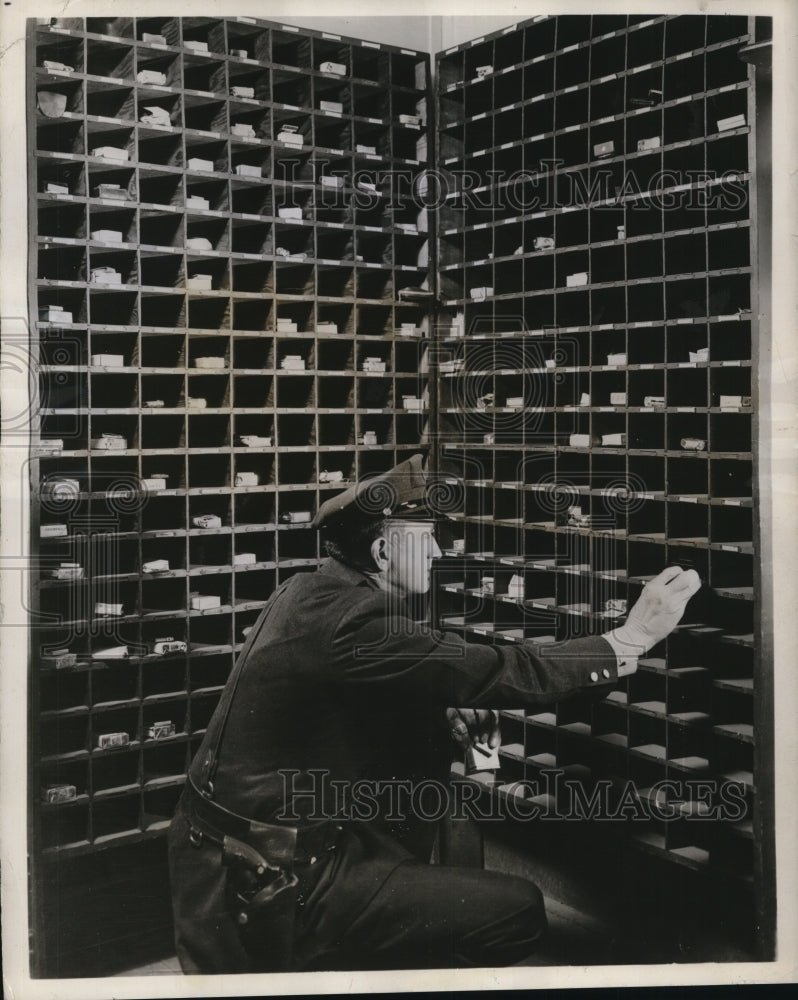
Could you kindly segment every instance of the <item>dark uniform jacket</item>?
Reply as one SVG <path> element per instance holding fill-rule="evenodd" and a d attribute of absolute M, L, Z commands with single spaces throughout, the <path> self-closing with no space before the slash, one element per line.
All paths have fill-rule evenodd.
<path fill-rule="evenodd" d="M 443 779 L 449 765 L 452 743 L 445 714 L 446 707 L 533 708 L 586 692 L 605 695 L 617 681 L 617 660 L 608 642 L 596 636 L 543 646 L 522 643 L 491 646 L 466 643 L 458 634 L 434 630 L 413 620 L 406 605 L 377 588 L 365 575 L 330 559 L 316 573 L 295 575 L 275 592 L 249 635 L 238 664 L 240 674 L 226 720 L 217 709 L 190 771 L 199 789 L 212 782 L 214 800 L 227 809 L 262 822 L 290 823 L 301 828 L 336 810 L 350 820 L 340 790 L 362 781 Z M 235 925 L 226 912 L 218 849 L 209 844 L 196 849 L 188 844 L 188 822 L 179 810 L 170 832 L 170 858 L 178 950 L 186 972 L 250 971 Z M 360 858 L 335 861 L 344 866 L 369 856 L 369 877 L 378 885 L 408 852 L 428 857 L 429 840 L 407 820 L 364 825 L 375 834 L 359 842 Z M 346 920 L 346 888 L 329 918 Z M 338 884 L 348 882 L 353 907 L 359 886 L 338 870 Z"/>

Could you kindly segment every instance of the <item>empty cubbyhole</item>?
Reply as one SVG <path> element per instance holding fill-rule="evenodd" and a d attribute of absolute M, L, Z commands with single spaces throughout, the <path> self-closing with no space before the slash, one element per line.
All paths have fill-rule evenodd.
<path fill-rule="evenodd" d="M 184 360 L 184 338 L 182 334 L 175 334 L 171 335 L 145 336 L 141 337 L 141 349 L 140 362 L 143 367 L 182 367 Z M 119 346 L 116 341 L 98 340 L 97 334 L 93 334 L 93 346 L 105 349 Z"/>
<path fill-rule="evenodd" d="M 182 791 L 182 783 L 173 786 L 146 790 L 143 795 L 142 818 L 142 829 L 147 830 L 164 828 L 171 822 L 177 807 Z"/>
<path fill-rule="evenodd" d="M 681 406 L 706 407 L 708 402 L 707 369 L 690 369 L 672 370 L 668 373 L 667 386 L 667 403 L 668 407 Z"/>
<path fill-rule="evenodd" d="M 135 115 L 135 108 L 134 93 L 132 87 L 123 85 L 115 85 L 104 82 L 87 81 L 86 90 L 86 111 L 88 115 L 128 121 L 132 121 Z M 68 109 L 70 103 L 68 99 Z"/>
<path fill-rule="evenodd" d="M 307 38 L 281 31 L 273 31 L 271 43 L 271 58 L 274 63 L 305 69 L 310 69 L 310 60 L 311 40 Z"/>
<path fill-rule="evenodd" d="M 275 69 L 272 74 L 272 99 L 275 103 L 285 105 L 291 108 L 309 108 L 311 104 L 311 80 L 307 75 Z M 266 100 L 268 96 L 263 96 L 259 99 Z"/>
<path fill-rule="evenodd" d="M 664 762 L 666 758 L 666 725 L 663 719 L 650 716 L 641 712 L 629 712 L 629 747 L 631 754 L 648 762 Z M 631 766 L 636 767 L 638 786 L 647 787 L 664 776 L 662 771 L 653 767 L 642 767 L 633 761 Z"/>
<path fill-rule="evenodd" d="M 708 46 L 733 39 L 745 40 L 748 36 L 748 18 L 744 16 L 737 16 L 726 15 L 707 18 L 707 33 L 706 42 Z"/>
<path fill-rule="evenodd" d="M 278 415 L 277 429 L 278 433 L 277 444 L 281 447 L 294 447 L 311 445 L 315 443 L 315 419 L 313 415 L 292 414 L 282 416 Z M 299 396 L 294 395 L 294 407 L 303 408 L 305 404 L 297 401 Z M 303 388 L 306 393 L 313 391 L 305 384 Z M 312 383 L 312 378 L 304 382 Z"/>
<path fill-rule="evenodd" d="M 183 240 L 183 217 L 175 214 L 158 212 L 154 210 L 142 210 L 140 214 L 140 242 L 145 245 L 165 247 L 179 247 Z M 92 227 L 96 224 L 92 213 Z M 158 284 L 162 282 L 152 282 Z"/>
<path fill-rule="evenodd" d="M 262 408 L 267 406 L 269 401 L 272 397 L 272 378 L 263 376 L 236 376 L 234 380 L 234 398 L 233 405 L 239 408 Z"/>
<path fill-rule="evenodd" d="M 276 406 L 281 409 L 303 409 L 315 406 L 314 381 L 313 377 L 308 375 L 300 375 L 287 372 L 280 374 L 276 380 Z"/>
<path fill-rule="evenodd" d="M 183 167 L 182 146 L 179 136 L 153 136 L 149 133 L 140 130 L 138 137 L 138 158 L 141 163 L 156 164 L 175 167 Z"/>
<path fill-rule="evenodd" d="M 233 344 L 233 368 L 238 369 L 244 369 L 261 371 L 272 368 L 271 352 L 272 342 L 270 338 L 256 337 L 242 337 L 234 337 Z"/>
<path fill-rule="evenodd" d="M 590 68 L 590 76 L 595 80 L 618 72 L 618 68 L 625 65 L 626 59 L 626 38 L 623 34 L 613 37 L 605 38 L 600 41 L 592 41 L 590 52 L 591 61 Z M 615 29 L 597 25 L 598 16 L 594 16 L 592 34 L 594 39 Z M 619 108 L 607 113 L 615 113 Z M 595 113 L 592 117 L 598 117 Z"/>
<path fill-rule="evenodd" d="M 681 502 L 667 504 L 667 517 L 669 538 L 676 545 L 684 542 L 705 543 L 709 537 L 708 518 L 708 509 L 705 505 Z"/>
<path fill-rule="evenodd" d="M 591 282 L 615 282 L 620 283 L 624 281 L 625 274 L 624 269 L 624 257 L 623 246 L 611 246 L 592 251 L 590 255 L 590 263 L 589 276 Z"/>
<path fill-rule="evenodd" d="M 230 445 L 229 422 L 227 416 L 217 415 L 191 415 L 188 424 L 188 446 L 192 449 L 226 449 Z M 228 459 L 223 456 L 200 456 L 196 460 L 195 464 L 189 468 L 190 482 L 191 486 L 222 486 L 227 484 L 224 464 Z M 220 382 L 224 385 L 226 380 L 222 378 Z"/>
<path fill-rule="evenodd" d="M 625 217 L 625 237 L 633 237 L 645 235 L 656 236 L 663 231 L 664 220 L 662 206 L 658 199 L 638 198 L 627 201 Z M 615 229 L 617 237 L 617 226 L 624 225 L 624 219 L 622 211 L 618 211 L 616 219 L 610 226 Z M 603 219 L 606 213 L 601 212 Z"/>
<path fill-rule="evenodd" d="M 746 453 L 751 451 L 752 438 L 751 427 L 751 417 L 747 414 L 722 413 L 710 415 L 710 432 L 709 447 L 712 452 L 719 452 Z"/>
<path fill-rule="evenodd" d="M 746 135 L 733 135 L 728 136 L 718 135 L 706 144 L 707 170 L 711 178 L 723 176 L 736 171 L 743 173 L 748 171 L 749 165 L 748 139 Z"/>
<path fill-rule="evenodd" d="M 732 552 L 736 549 L 741 550 L 751 546 L 753 538 L 752 511 L 750 507 L 726 505 L 712 507 L 712 539 Z M 749 584 L 752 578 L 750 564 L 748 557 L 738 556 L 729 556 L 717 554 L 717 566 L 713 557 L 713 583 L 733 585 Z M 728 582 L 733 578 L 733 584 Z"/>
<path fill-rule="evenodd" d="M 177 207 L 183 205 L 182 180 L 180 174 L 163 172 L 153 168 L 141 167 L 139 171 L 139 197 L 142 205 L 149 204 Z M 90 175 L 91 188 L 99 197 L 100 191 L 95 185 L 102 183 L 119 183 L 124 190 L 128 187 L 127 175 L 121 172 L 97 171 L 92 171 Z"/>
<path fill-rule="evenodd" d="M 209 570 L 227 568 L 231 567 L 231 541 L 229 535 L 205 535 L 199 534 L 189 539 L 189 565 L 192 570 L 200 569 Z"/>
<path fill-rule="evenodd" d="M 139 795 L 136 793 L 116 796 L 100 801 L 95 801 L 92 805 L 92 837 L 95 844 L 104 842 L 136 833 L 140 827 Z M 138 783 L 135 775 L 125 784 L 133 786 Z M 102 774 L 103 768 L 99 767 L 97 772 Z M 98 785 L 95 781 L 95 792 Z"/>
<path fill-rule="evenodd" d="M 624 80 L 613 79 L 606 82 L 592 84 L 590 91 L 590 111 L 589 118 L 594 121 L 603 120 L 607 118 L 613 118 L 622 113 L 624 108 Z M 604 141 L 608 138 L 612 138 L 616 141 L 615 151 L 619 153 L 623 148 L 617 143 L 622 134 L 621 129 L 608 127 L 603 130 L 606 134 L 603 140 L 600 134 L 595 141 Z M 622 39 L 615 40 L 623 43 Z"/>
<path fill-rule="evenodd" d="M 628 578 L 633 579 L 648 579 L 654 577 L 664 569 L 666 564 L 663 545 L 641 539 L 630 539 L 628 554 Z M 659 504 L 660 509 L 664 511 L 663 505 Z M 634 602 L 630 601 L 630 605 Z"/>
<path fill-rule="evenodd" d="M 185 500 L 181 497 L 159 497 L 148 497 L 148 501 L 142 513 L 142 531 L 166 531 L 185 524 Z M 145 437 L 146 433 L 146 421 L 145 423 Z"/>
<path fill-rule="evenodd" d="M 231 663 L 229 655 L 196 655 L 205 647 L 219 646 L 219 639 L 230 640 L 229 628 L 226 622 L 224 628 L 220 630 L 219 623 L 208 620 L 194 619 L 191 624 L 192 645 L 196 644 L 193 650 L 189 683 L 192 692 L 217 690 L 223 687 L 230 674 Z M 215 629 L 215 635 L 207 630 L 209 628 Z"/>
<path fill-rule="evenodd" d="M 708 251 L 709 265 L 710 269 L 743 268 L 750 266 L 750 232 L 748 226 L 734 229 L 726 228 L 708 233 Z"/>
<path fill-rule="evenodd" d="M 135 292 L 109 292 L 105 293 L 95 290 L 90 294 L 90 320 L 93 325 L 136 325 L 138 317 L 136 296 Z M 142 311 L 141 323 L 146 323 L 145 315 Z"/>
<path fill-rule="evenodd" d="M 296 265 L 288 263 L 280 263 L 275 272 L 275 283 L 277 295 L 314 295 L 314 268 L 309 265 Z"/>
<path fill-rule="evenodd" d="M 185 127 L 188 129 L 219 134 L 226 131 L 228 127 L 227 107 L 224 101 L 195 95 L 185 94 L 184 99 L 184 115 Z M 189 141 L 193 144 L 198 140 L 192 136 Z"/>
<path fill-rule="evenodd" d="M 591 18 L 586 15 L 564 17 L 556 19 L 557 34 L 556 39 L 556 46 L 558 50 L 588 41 L 591 37 Z"/>
<path fill-rule="evenodd" d="M 89 808 L 87 804 L 66 803 L 48 806 L 42 818 L 41 825 L 42 849 L 46 851 L 71 846 L 86 845 L 88 841 Z M 42 789 L 65 783 L 72 784 L 77 788 L 76 781 L 80 781 L 82 790 L 76 793 L 85 796 L 87 783 L 86 776 L 88 766 L 84 764 L 66 768 L 42 769 Z M 81 775 L 76 780 L 73 774 Z"/>
<path fill-rule="evenodd" d="M 112 408 L 133 407 L 137 405 L 137 388 L 135 375 L 119 375 L 103 374 L 101 375 L 93 375 L 90 380 L 91 404 L 93 408 Z M 50 404 L 57 405 L 57 400 Z"/>
<path fill-rule="evenodd" d="M 674 274 L 705 271 L 707 267 L 706 254 L 706 238 L 704 234 L 692 234 L 683 236 L 673 236 L 665 241 L 665 258 L 667 273 Z"/>
<path fill-rule="evenodd" d="M 588 132 L 584 130 L 570 133 L 558 134 L 555 139 L 554 155 L 559 167 L 567 167 L 587 163 L 590 158 L 588 150 Z M 582 91 L 577 94 L 570 94 L 565 97 L 557 97 L 556 115 L 564 116 L 557 120 L 580 120 L 574 116 L 586 114 L 586 110 L 571 110 L 570 104 L 575 103 L 567 98 L 582 97 L 582 103 L 586 104 L 586 92 Z"/>
<path fill-rule="evenodd" d="M 464 95 L 464 103 L 466 118 L 491 111 L 493 107 L 493 80 L 491 75 L 483 79 L 477 79 L 466 88 Z"/>
<path fill-rule="evenodd" d="M 86 281 L 85 249 L 77 247 L 60 247 L 46 244 L 39 248 L 37 275 L 39 279 L 50 280 Z"/>
<path fill-rule="evenodd" d="M 666 676 L 640 670 L 630 677 L 628 683 L 628 702 L 630 709 L 634 710 L 635 715 L 664 716 L 666 709 Z"/>
<path fill-rule="evenodd" d="M 326 298 L 339 298 L 350 297 L 354 295 L 354 271 L 349 267 L 339 267 L 320 264 L 316 270 L 316 292 L 319 297 Z M 359 285 L 364 275 L 358 274 Z M 371 296 L 367 295 L 363 297 L 377 297 L 377 294 Z M 375 293 L 379 290 L 379 286 L 374 289 Z M 278 281 L 280 276 L 278 271 Z"/>
<path fill-rule="evenodd" d="M 164 327 L 168 328 L 181 327 L 185 322 L 185 300 L 182 292 L 172 295 L 143 293 L 141 297 L 141 322 L 144 327 Z"/>
<path fill-rule="evenodd" d="M 587 83 L 591 75 L 589 66 L 590 52 L 589 47 L 583 47 L 578 49 L 558 54 L 555 61 L 555 88 L 557 91 Z M 580 121 L 585 121 L 587 117 L 585 105 L 583 116 L 578 118 L 559 115 L 558 119 L 562 126 Z M 586 92 L 581 96 L 586 97 Z M 562 47 L 558 43 L 558 48 Z"/>
<path fill-rule="evenodd" d="M 351 378 L 327 378 L 319 378 L 317 394 L 317 404 L 320 410 L 351 407 L 355 406 L 354 393 L 354 388 Z"/>
<path fill-rule="evenodd" d="M 723 459 L 710 462 L 710 489 L 713 497 L 728 498 L 744 498 L 752 496 L 752 469 L 750 460 Z"/>
<path fill-rule="evenodd" d="M 713 735 L 712 748 L 712 758 L 715 770 L 721 778 L 740 783 L 749 791 L 753 790 L 753 748 L 750 741 L 737 739 L 730 734 L 717 732 Z"/>
<path fill-rule="evenodd" d="M 548 18 L 540 22 L 527 25 L 524 30 L 524 60 L 528 60 L 551 53 L 555 47 L 555 31 L 558 19 Z"/>
<path fill-rule="evenodd" d="M 176 779 L 185 773 L 186 765 L 186 742 L 170 742 L 160 746 L 154 743 L 145 745 L 142 755 L 142 781 L 145 785 L 149 783 L 161 783 L 170 779 Z"/>
<path fill-rule="evenodd" d="M 182 255 L 175 253 L 170 254 L 147 251 L 142 251 L 140 256 L 141 284 L 145 286 L 175 289 L 182 288 L 184 280 Z"/>
<path fill-rule="evenodd" d="M 707 19 L 702 15 L 682 15 L 670 19 L 665 22 L 665 57 L 669 57 L 703 47 L 705 42 Z"/>
<path fill-rule="evenodd" d="M 707 316 L 707 284 L 705 278 L 696 278 L 694 279 L 671 281 L 665 284 L 666 314 L 669 319 L 678 319 Z"/>
<path fill-rule="evenodd" d="M 109 39 L 98 40 L 88 39 L 86 46 L 86 72 L 91 75 L 108 78 L 131 79 L 134 74 L 134 51 L 131 45 L 123 41 L 113 41 Z"/>
<path fill-rule="evenodd" d="M 352 148 L 352 129 L 337 116 L 331 120 L 322 113 L 313 117 L 313 142 L 315 146 L 328 149 L 339 150 L 348 150 Z M 383 155 L 387 153 L 387 135 L 381 135 L 377 143 L 372 142 L 366 144 L 377 145 L 379 154 Z M 339 96 L 335 94 L 331 96 Z"/>
<path fill-rule="evenodd" d="M 721 225 L 748 221 L 750 200 L 748 182 L 732 174 L 712 187 L 709 194 L 705 195 L 707 206 L 707 222 L 708 226 Z"/>
<path fill-rule="evenodd" d="M 729 46 L 706 53 L 706 89 L 710 90 L 747 82 L 748 76 L 748 65 L 740 58 L 738 49 L 734 46 Z"/>
<path fill-rule="evenodd" d="M 272 216 L 272 194 L 270 186 L 259 183 L 247 183 L 246 179 L 232 179 L 231 184 L 231 206 L 233 213 L 243 215 Z M 211 203 L 213 208 L 221 208 L 222 206 Z M 222 189 L 225 193 L 228 185 L 224 184 Z"/>
<path fill-rule="evenodd" d="M 223 93 L 225 89 L 225 63 L 184 53 L 183 58 L 183 87 L 187 90 L 216 94 Z"/>
<path fill-rule="evenodd" d="M 666 182 L 687 183 L 700 183 L 706 180 L 705 165 L 705 145 L 692 143 L 666 150 L 663 155 L 663 164 L 664 178 Z M 693 192 L 691 201 L 688 202 L 695 216 L 692 226 L 703 225 L 703 206 L 701 198 Z"/>
<path fill-rule="evenodd" d="M 664 114 L 664 133 L 663 140 L 666 145 L 692 140 L 701 139 L 705 137 L 704 118 L 704 103 L 702 97 L 691 101 L 666 108 Z"/>
<path fill-rule="evenodd" d="M 68 755 L 87 750 L 90 746 L 86 715 L 70 716 L 63 715 L 53 718 L 45 718 L 40 721 L 40 753 L 44 757 Z"/>
<path fill-rule="evenodd" d="M 186 608 L 185 579 L 149 579 L 145 578 L 142 583 L 142 614 L 157 615 L 164 612 L 176 614 Z"/>
<path fill-rule="evenodd" d="M 667 473 L 668 493 L 672 496 L 705 497 L 708 493 L 708 477 L 707 462 L 697 462 L 691 459 L 678 457 L 669 457 L 667 461 Z"/>
<path fill-rule="evenodd" d="M 273 524 L 276 520 L 275 499 L 273 494 L 263 492 L 254 494 L 240 494 L 235 496 L 235 513 L 237 525 L 262 525 Z"/>

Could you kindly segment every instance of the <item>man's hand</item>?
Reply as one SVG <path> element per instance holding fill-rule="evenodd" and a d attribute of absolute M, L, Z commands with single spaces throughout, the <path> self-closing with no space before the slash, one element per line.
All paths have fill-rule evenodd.
<path fill-rule="evenodd" d="M 447 708 L 446 713 L 453 739 L 465 749 L 478 742 L 487 744 L 492 749 L 498 747 L 501 742 L 498 711 L 486 709 L 454 708 Z"/>
<path fill-rule="evenodd" d="M 640 597 L 630 611 L 625 623 L 613 631 L 615 639 L 627 647 L 629 655 L 642 655 L 667 636 L 674 629 L 681 619 L 688 601 L 700 589 L 701 581 L 694 569 L 685 571 L 678 567 L 668 567 L 645 585 Z"/>

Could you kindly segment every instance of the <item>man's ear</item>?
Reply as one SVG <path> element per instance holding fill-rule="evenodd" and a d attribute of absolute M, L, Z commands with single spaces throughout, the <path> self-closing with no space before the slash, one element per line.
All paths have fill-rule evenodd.
<path fill-rule="evenodd" d="M 381 535 L 371 543 L 370 552 L 374 563 L 379 572 L 388 568 L 389 563 L 388 548 L 388 542 L 384 535 Z"/>

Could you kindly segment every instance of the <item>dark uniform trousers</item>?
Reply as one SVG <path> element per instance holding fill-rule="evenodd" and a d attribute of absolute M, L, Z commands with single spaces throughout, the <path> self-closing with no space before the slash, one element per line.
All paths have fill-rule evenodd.
<path fill-rule="evenodd" d="M 292 869 L 298 882 L 254 918 L 243 917 L 230 898 L 230 873 L 217 842 L 199 835 L 190 790 L 185 793 L 169 832 L 169 857 L 178 955 L 185 973 L 229 973 L 280 970 L 355 970 L 509 965 L 528 957 L 547 923 L 538 887 L 524 879 L 482 870 L 429 864 L 430 825 L 412 816 L 392 828 L 382 815 L 367 823 L 337 813 L 313 776 L 321 769 L 339 781 L 402 779 L 412 783 L 445 776 L 452 743 L 444 713 L 447 706 L 502 709 L 545 705 L 582 692 L 605 696 L 617 680 L 616 659 L 607 641 L 594 636 L 536 648 L 531 642 L 496 647 L 467 644 L 457 635 L 420 627 L 360 573 L 330 561 L 315 573 L 294 576 L 273 595 L 246 643 L 191 768 L 190 780 L 207 802 L 264 824 L 291 824 L 300 831 Z M 322 849 L 305 849 L 305 831 L 332 830 Z M 339 823 L 318 823 L 317 810 L 335 812 Z"/>

